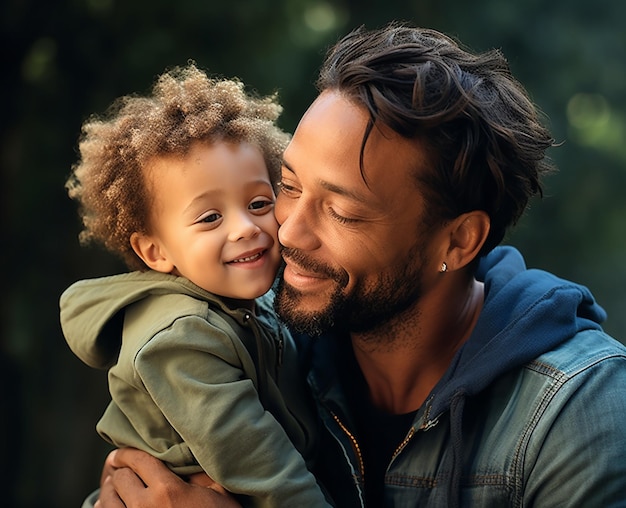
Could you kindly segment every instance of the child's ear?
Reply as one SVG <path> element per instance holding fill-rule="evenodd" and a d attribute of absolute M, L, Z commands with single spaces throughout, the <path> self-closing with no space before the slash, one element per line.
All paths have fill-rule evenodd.
<path fill-rule="evenodd" d="M 479 253 L 486 240 L 490 230 L 490 219 L 487 213 L 483 211 L 471 211 L 456 218 L 451 225 L 450 236 L 450 241 L 448 247 L 448 252 L 445 258 L 448 269 L 458 269 L 463 267 L 470 263 Z"/>
<path fill-rule="evenodd" d="M 136 232 L 131 235 L 130 240 L 131 246 L 136 254 L 140 257 L 147 266 L 153 270 L 165 273 L 170 273 L 174 270 L 174 265 L 169 259 L 159 242 L 151 236 Z"/>

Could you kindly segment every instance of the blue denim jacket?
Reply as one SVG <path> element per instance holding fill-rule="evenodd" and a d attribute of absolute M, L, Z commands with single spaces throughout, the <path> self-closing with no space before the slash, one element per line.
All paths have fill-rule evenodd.
<path fill-rule="evenodd" d="M 490 257 L 479 276 L 484 279 L 487 292 L 484 309 L 474 334 L 459 353 L 446 374 L 417 413 L 413 423 L 392 458 L 385 475 L 384 506 L 413 507 L 419 506 L 588 507 L 626 506 L 626 347 L 606 335 L 597 323 L 604 315 L 586 289 L 545 273 L 526 269 L 517 251 L 502 248 Z M 340 366 L 334 362 L 337 339 L 330 334 L 314 341 L 308 378 L 323 425 L 318 474 L 339 508 L 363 506 L 362 453 L 344 392 L 337 380 Z"/>
<path fill-rule="evenodd" d="M 462 463 L 460 498 L 449 491 L 451 479 L 450 412 L 446 412 L 434 421 L 428 417 L 432 406 L 428 402 L 420 409 L 410 430 L 388 468 L 385 480 L 385 506 L 402 507 L 432 506 L 525 507 L 599 507 L 626 506 L 626 348 L 601 332 L 592 330 L 581 332 L 558 348 L 499 378 L 478 396 L 465 403 L 461 445 Z M 356 437 L 351 433 L 347 412 L 330 393 L 318 399 L 320 414 L 325 427 L 340 446 L 325 442 L 320 470 L 331 472 L 333 479 L 326 482 L 337 507 L 361 506 L 361 474 Z M 310 379 L 315 389 L 315 373 Z"/>

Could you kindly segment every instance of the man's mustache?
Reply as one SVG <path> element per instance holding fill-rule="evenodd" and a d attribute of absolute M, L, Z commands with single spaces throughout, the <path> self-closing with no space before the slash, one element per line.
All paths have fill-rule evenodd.
<path fill-rule="evenodd" d="M 333 279 L 341 283 L 347 283 L 348 275 L 343 271 L 337 270 L 326 264 L 313 259 L 308 256 L 298 249 L 283 247 L 281 246 L 280 251 L 283 259 L 292 262 L 296 265 L 309 272 L 322 276 Z"/>

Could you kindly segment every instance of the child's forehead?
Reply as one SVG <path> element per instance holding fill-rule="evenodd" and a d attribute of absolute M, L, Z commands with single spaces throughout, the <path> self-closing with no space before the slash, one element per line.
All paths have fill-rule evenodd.
<path fill-rule="evenodd" d="M 217 141 L 194 143 L 188 150 L 174 153 L 163 153 L 152 157 L 143 167 L 147 182 L 155 183 L 162 180 L 183 180 L 190 179 L 200 185 L 205 185 L 208 181 L 218 188 L 226 185 L 230 182 L 231 186 L 243 185 L 252 181 L 272 182 L 271 174 L 262 151 L 257 145 L 246 141 L 217 140 Z"/>

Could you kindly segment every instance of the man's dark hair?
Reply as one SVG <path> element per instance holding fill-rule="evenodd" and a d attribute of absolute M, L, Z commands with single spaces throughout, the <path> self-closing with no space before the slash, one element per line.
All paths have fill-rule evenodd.
<path fill-rule="evenodd" d="M 362 26 L 341 39 L 329 52 L 320 72 L 317 84 L 320 91 L 334 90 L 367 109 L 371 117 L 361 147 L 361 168 L 363 172 L 363 151 L 368 137 L 376 122 L 383 123 L 405 138 L 418 139 L 426 146 L 431 167 L 415 171 L 432 222 L 444 222 L 471 210 L 484 210 L 491 218 L 491 231 L 480 254 L 485 254 L 502 241 L 506 230 L 520 218 L 533 194 L 542 194 L 540 176 L 552 168 L 544 152 L 555 143 L 550 133 L 541 123 L 538 112 L 522 86 L 512 77 L 507 61 L 497 49 L 476 55 L 466 51 L 450 38 L 436 31 L 392 23 L 381 29 L 367 32 Z"/>

